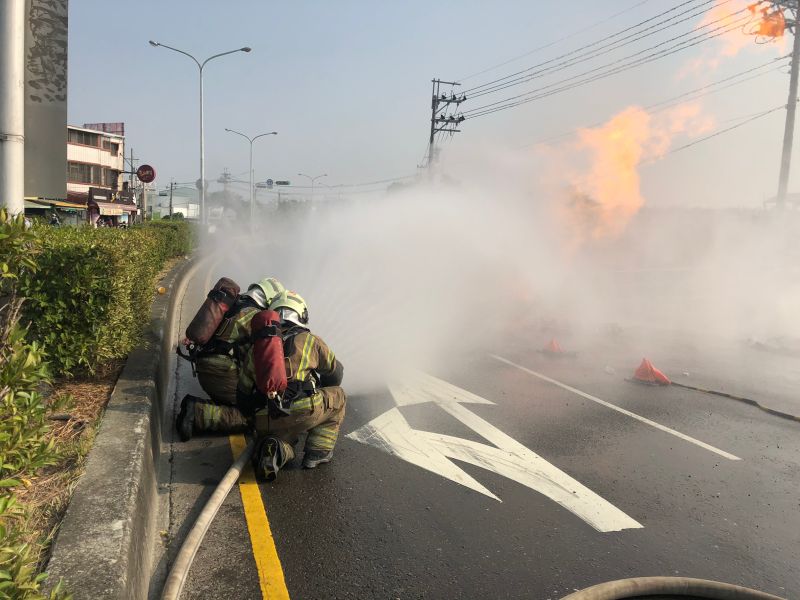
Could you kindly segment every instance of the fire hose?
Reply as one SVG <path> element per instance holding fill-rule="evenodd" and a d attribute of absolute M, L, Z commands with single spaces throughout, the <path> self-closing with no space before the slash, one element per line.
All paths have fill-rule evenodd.
<path fill-rule="evenodd" d="M 757 401 L 746 397 L 740 396 L 725 392 L 693 386 L 672 381 L 672 385 L 695 391 L 706 393 L 731 399 L 753 406 L 771 415 L 781 418 L 800 422 L 800 416 L 777 410 L 761 404 Z"/>
<path fill-rule="evenodd" d="M 739 586 L 707 580 L 681 577 L 641 577 L 608 582 L 593 586 L 566 596 L 561 600 L 632 600 L 649 598 L 667 600 L 673 598 L 693 598 L 697 600 L 784 600 L 779 597 Z"/>
<path fill-rule="evenodd" d="M 162 600 L 178 600 L 187 579 L 188 573 L 196 554 L 209 527 L 230 491 L 241 475 L 243 469 L 249 460 L 254 450 L 255 441 L 251 440 L 229 469 L 207 502 L 183 543 L 169 573 L 161 596 Z"/>

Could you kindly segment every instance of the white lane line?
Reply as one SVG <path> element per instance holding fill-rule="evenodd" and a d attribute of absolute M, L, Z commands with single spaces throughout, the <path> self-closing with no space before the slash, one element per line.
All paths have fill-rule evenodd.
<path fill-rule="evenodd" d="M 741 458 L 701 441 L 622 408 L 594 396 L 520 365 L 500 356 L 491 353 L 490 357 L 561 388 L 572 392 L 582 397 L 612 409 L 653 427 L 696 445 L 730 460 L 736 461 L 741 460 Z"/>

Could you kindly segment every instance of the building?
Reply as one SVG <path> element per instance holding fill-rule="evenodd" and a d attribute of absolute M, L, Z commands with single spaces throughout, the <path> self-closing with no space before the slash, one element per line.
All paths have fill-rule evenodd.
<path fill-rule="evenodd" d="M 88 124 L 83 127 L 68 126 L 67 143 L 67 201 L 79 203 L 90 207 L 90 215 L 94 215 L 93 222 L 98 217 L 111 223 L 116 224 L 132 221 L 136 214 L 137 208 L 130 195 L 121 193 L 124 168 L 124 124 L 120 123 Z"/>
<path fill-rule="evenodd" d="M 177 185 L 173 188 L 172 209 L 172 214 L 176 215 L 180 214 L 184 219 L 199 219 L 199 191 L 193 187 L 181 185 Z M 170 191 L 167 189 L 158 192 L 157 197 L 148 205 L 149 213 L 148 218 L 168 218 L 170 214 Z"/>
<path fill-rule="evenodd" d="M 124 169 L 124 136 L 72 126 L 68 126 L 67 161 L 67 200 L 86 202 L 90 197 L 90 188 L 95 188 L 105 201 L 110 201 L 120 190 L 122 173 Z"/>

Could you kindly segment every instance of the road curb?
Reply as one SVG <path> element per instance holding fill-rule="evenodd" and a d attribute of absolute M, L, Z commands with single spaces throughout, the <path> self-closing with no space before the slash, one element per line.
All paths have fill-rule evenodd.
<path fill-rule="evenodd" d="M 88 458 L 84 475 L 79 480 L 58 533 L 47 569 L 51 585 L 63 578 L 67 589 L 74 594 L 75 600 L 104 598 L 135 599 L 147 597 L 157 525 L 158 501 L 158 469 L 161 456 L 161 431 L 167 405 L 171 366 L 174 362 L 173 346 L 177 335 L 175 315 L 197 260 L 190 259 L 179 263 L 162 281 L 168 293 L 156 297 L 151 308 L 151 322 L 142 345 L 131 352 L 113 391 Z"/>

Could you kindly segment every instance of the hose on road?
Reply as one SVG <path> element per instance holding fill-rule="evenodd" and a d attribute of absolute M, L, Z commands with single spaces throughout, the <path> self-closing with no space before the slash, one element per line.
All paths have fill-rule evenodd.
<path fill-rule="evenodd" d="M 700 579 L 677 577 L 641 577 L 608 582 L 590 587 L 566 596 L 561 600 L 632 600 L 658 597 L 665 600 L 671 598 L 693 598 L 697 600 L 785 600 L 773 595 L 730 584 Z"/>
<path fill-rule="evenodd" d="M 255 441 L 251 440 L 243 451 L 229 469 L 207 502 L 182 545 L 168 576 L 161 596 L 162 600 L 178 600 L 187 578 L 190 567 L 206 533 L 216 514 L 232 488 L 241 475 L 243 469 L 249 460 L 254 450 Z"/>
<path fill-rule="evenodd" d="M 800 416 L 787 413 L 765 406 L 753 399 L 735 395 L 725 392 L 697 387 L 672 381 L 672 385 L 686 389 L 711 394 L 736 400 L 755 407 L 774 416 L 785 419 L 800 422 Z"/>

